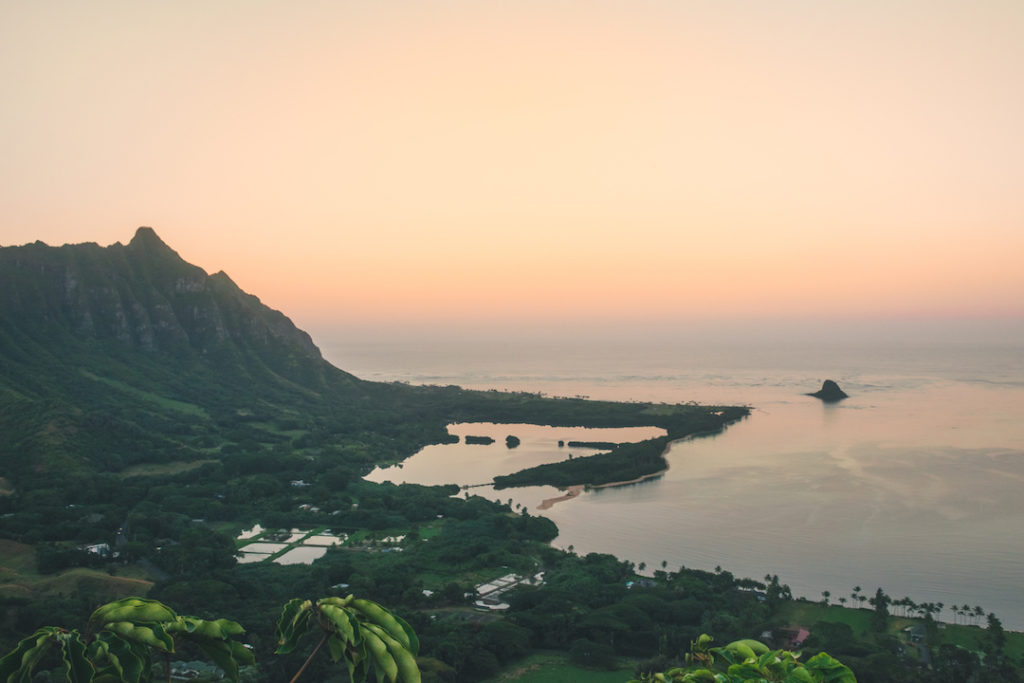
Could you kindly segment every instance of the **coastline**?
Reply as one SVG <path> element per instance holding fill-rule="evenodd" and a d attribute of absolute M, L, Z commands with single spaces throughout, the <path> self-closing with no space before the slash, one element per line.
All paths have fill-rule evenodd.
<path fill-rule="evenodd" d="M 558 503 L 574 499 L 582 493 L 585 489 L 584 485 L 569 486 L 564 495 L 550 498 L 544 500 L 538 505 L 536 509 L 541 510 L 545 510 L 549 509 Z"/>
<path fill-rule="evenodd" d="M 573 485 L 565 489 L 564 495 L 545 499 L 537 506 L 537 510 L 546 510 L 561 502 L 571 501 L 585 491 L 597 489 L 619 487 L 638 483 L 663 476 L 670 468 L 666 455 L 673 444 L 688 441 L 704 436 L 720 433 L 716 431 L 699 432 L 686 435 L 668 442 L 665 449 L 661 454 L 666 466 L 657 471 L 642 475 L 633 479 L 599 484 Z"/>
<path fill-rule="evenodd" d="M 539 504 L 536 509 L 541 510 L 546 510 L 561 502 L 569 501 L 577 497 L 586 490 L 590 490 L 623 486 L 639 483 L 644 481 L 662 476 L 670 469 L 667 463 L 664 468 L 656 472 L 651 473 L 629 480 L 592 485 L 575 485 L 568 487 L 563 495 L 546 499 Z"/>
<path fill-rule="evenodd" d="M 661 470 L 640 476 L 631 480 L 603 483 L 605 484 L 590 485 L 585 488 L 589 489 L 596 489 L 616 487 L 629 485 L 660 477 L 666 473 L 670 468 L 666 462 L 666 466 Z"/>

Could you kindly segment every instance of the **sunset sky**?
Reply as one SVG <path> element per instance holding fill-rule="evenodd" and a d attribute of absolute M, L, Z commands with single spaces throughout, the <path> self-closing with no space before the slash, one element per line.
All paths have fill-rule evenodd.
<path fill-rule="evenodd" d="M 509 1 L 495 2 L 201 0 L 98 2 L 33 1 L 0 3 L 0 244 L 128 241 L 138 226 L 149 225 L 186 259 L 211 272 L 223 269 L 243 288 L 307 326 L 456 320 L 561 321 L 723 320 L 750 317 L 915 319 L 936 317 L 1024 319 L 1024 3 L 1019 0 L 941 1 Z"/>

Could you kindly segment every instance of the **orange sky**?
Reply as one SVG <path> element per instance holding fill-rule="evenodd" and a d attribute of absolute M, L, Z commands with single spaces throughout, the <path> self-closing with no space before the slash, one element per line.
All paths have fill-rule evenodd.
<path fill-rule="evenodd" d="M 274 1 L 34 2 L 0 4 L 0 136 L 0 244 L 128 241 L 138 225 L 150 225 L 185 258 L 212 272 L 224 269 L 244 288 L 302 323 L 469 319 L 668 319 L 842 316 L 859 317 L 1024 316 L 1024 4 L 1016 0 L 824 3 L 819 0 L 572 2 L 278 2 Z"/>

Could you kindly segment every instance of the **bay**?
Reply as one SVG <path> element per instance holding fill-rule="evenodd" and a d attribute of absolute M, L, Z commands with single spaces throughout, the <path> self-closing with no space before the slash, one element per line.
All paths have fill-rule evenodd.
<path fill-rule="evenodd" d="M 608 342 L 569 340 L 511 344 L 445 340 L 432 344 L 422 340 L 338 347 L 336 363 L 368 379 L 530 391 L 608 399 L 752 405 L 752 415 L 717 436 L 672 443 L 667 454 L 670 469 L 659 478 L 634 485 L 593 490 L 539 512 L 538 504 L 560 493 L 548 487 L 494 491 L 482 486 L 470 492 L 522 505 L 557 522 L 560 532 L 553 544 L 579 553 L 604 552 L 654 568 L 684 566 L 709 570 L 719 566 L 739 576 L 777 575 L 799 595 L 820 600 L 822 590 L 850 600 L 854 585 L 871 594 L 879 586 L 892 596 L 947 605 L 940 618 L 953 621 L 950 605 L 979 605 L 998 614 L 1009 628 L 1024 629 L 1024 463 L 1024 353 L 1020 344 L 1002 341 L 971 345 L 930 340 L 902 344 L 860 343 L 809 346 L 791 343 L 680 344 L 649 340 Z M 427 451 L 433 483 L 479 484 L 480 476 L 463 477 L 467 467 L 450 465 L 449 457 L 487 458 L 464 450 L 490 448 L 505 459 L 498 468 L 520 469 L 516 454 L 499 442 L 488 447 L 456 445 L 428 447 L 452 450 L 450 457 Z M 824 378 L 836 379 L 851 398 L 828 405 L 802 394 L 818 389 Z M 556 446 L 523 449 L 524 460 L 563 457 Z M 415 481 L 413 460 L 396 473 L 393 479 Z M 496 435 L 512 433 L 507 425 L 491 425 Z"/>

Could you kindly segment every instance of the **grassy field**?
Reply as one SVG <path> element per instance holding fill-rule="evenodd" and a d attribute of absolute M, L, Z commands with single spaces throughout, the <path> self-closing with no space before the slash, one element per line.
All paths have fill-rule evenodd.
<path fill-rule="evenodd" d="M 89 594 L 104 600 L 113 600 L 128 596 L 141 596 L 146 594 L 153 585 L 142 570 L 135 568 L 126 568 L 118 575 L 111 575 L 105 571 L 83 568 L 76 568 L 49 575 L 40 575 L 37 570 L 35 552 L 31 546 L 0 538 L 0 595 L 14 597 L 68 595 L 78 592 Z"/>
<path fill-rule="evenodd" d="M 791 625 L 812 628 L 815 623 L 822 621 L 836 623 L 844 623 L 850 626 L 857 637 L 866 638 L 872 635 L 873 631 L 871 623 L 872 610 L 847 608 L 831 605 L 826 607 L 818 603 L 794 602 L 783 603 L 779 614 Z M 940 643 L 951 643 L 966 649 L 979 652 L 980 648 L 979 642 L 985 630 L 981 626 L 959 625 L 945 623 L 940 625 Z M 1024 657 L 1024 632 L 1006 631 L 1006 640 L 1005 653 L 1013 657 Z M 920 620 L 900 617 L 890 617 L 887 633 L 898 634 L 906 627 Z"/>
<path fill-rule="evenodd" d="M 10 576 L 25 573 L 35 574 L 36 570 L 35 552 L 31 546 L 0 538 L 0 577 L 6 578 Z"/>
<path fill-rule="evenodd" d="M 980 652 L 980 643 L 985 630 L 979 626 L 948 624 L 939 631 L 941 643 L 951 643 L 963 648 L 978 652 Z M 1003 652 L 1011 657 L 1018 658 L 1024 655 L 1024 632 L 1006 631 L 1006 644 Z"/>
<path fill-rule="evenodd" d="M 794 601 L 782 603 L 779 613 L 780 617 L 791 625 L 809 628 L 818 622 L 843 623 L 849 625 L 857 637 L 869 637 L 873 632 L 871 621 L 873 611 L 866 609 L 857 609 L 831 605 L 827 606 L 817 603 Z M 899 619 L 891 619 L 889 632 L 895 633 L 908 624 L 911 620 Z"/>
<path fill-rule="evenodd" d="M 563 654 L 534 654 L 518 662 L 510 668 L 494 677 L 487 679 L 482 683 L 560 683 L 580 681 L 588 683 L 624 683 L 633 677 L 632 667 L 608 671 L 595 671 L 573 666 Z"/>
<path fill-rule="evenodd" d="M 206 459 L 207 460 L 183 461 L 175 461 L 164 463 L 148 463 L 131 466 L 121 471 L 117 476 L 121 478 L 127 478 L 141 476 L 156 476 L 175 475 L 198 468 L 206 464 L 211 464 L 219 461 Z"/>
<path fill-rule="evenodd" d="M 203 408 L 197 405 L 172 399 L 147 391 L 136 388 L 117 380 L 100 376 L 82 369 L 82 375 L 123 392 L 131 396 L 148 402 L 164 410 L 175 411 L 181 413 L 206 417 L 207 413 Z"/>

